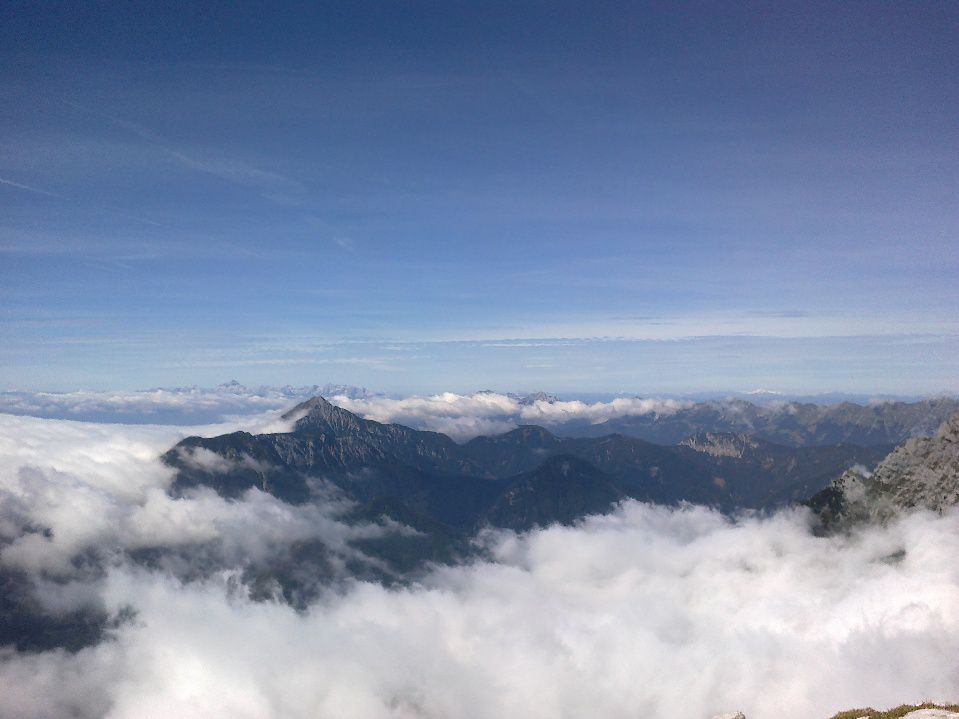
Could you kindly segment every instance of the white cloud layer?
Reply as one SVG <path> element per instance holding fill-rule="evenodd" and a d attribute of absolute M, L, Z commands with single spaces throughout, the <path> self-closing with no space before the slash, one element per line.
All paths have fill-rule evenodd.
<path fill-rule="evenodd" d="M 0 411 L 18 415 L 100 422 L 188 425 L 248 422 L 251 414 L 283 411 L 308 398 L 319 395 L 367 419 L 445 433 L 457 441 L 506 432 L 526 423 L 540 425 L 564 433 L 575 433 L 577 425 L 603 423 L 625 417 L 668 417 L 697 404 L 693 399 L 620 397 L 604 401 L 563 400 L 540 393 L 525 396 L 487 391 L 464 394 L 446 392 L 430 395 L 388 396 L 357 387 L 335 384 L 250 388 L 233 382 L 210 388 L 194 387 L 132 391 L 42 393 L 38 392 L 0 392 Z M 765 389 L 738 395 L 760 406 L 770 417 L 798 411 L 796 405 L 777 393 Z M 731 417 L 743 411 L 742 405 L 726 401 L 737 395 L 702 397 L 700 401 L 712 401 L 715 410 Z M 827 395 L 803 400 L 819 403 L 823 413 L 830 411 L 829 403 L 851 398 L 843 395 Z"/>
<path fill-rule="evenodd" d="M 234 381 L 211 388 L 191 387 L 167 388 L 133 391 L 104 391 L 42 392 L 0 391 L 0 412 L 38 417 L 103 422 L 193 425 L 229 421 L 247 421 L 248 415 L 287 408 L 313 395 L 365 396 L 369 393 L 365 389 L 342 385 L 321 385 L 248 388 Z"/>
<path fill-rule="evenodd" d="M 0 566 L 68 578 L 75 573 L 73 558 L 91 550 L 106 558 L 126 550 L 216 543 L 217 554 L 226 562 L 263 559 L 273 547 L 316 538 L 343 557 L 354 555 L 346 540 L 380 530 L 347 526 L 334 518 L 346 508 L 332 498 L 324 505 L 291 506 L 254 489 L 240 502 L 230 502 L 203 488 L 187 498 L 173 499 L 166 491 L 174 475 L 158 461 L 160 454 L 188 434 L 215 435 L 238 428 L 234 425 L 188 427 L 107 425 L 0 415 Z M 250 431 L 283 431 L 290 427 L 273 412 L 248 418 L 241 426 Z"/>
<path fill-rule="evenodd" d="M 577 400 L 570 401 L 539 399 L 524 400 L 518 396 L 489 392 L 482 392 L 466 395 L 447 392 L 428 396 L 411 396 L 399 399 L 376 396 L 351 398 L 346 396 L 336 396 L 331 399 L 334 403 L 366 418 L 382 422 L 392 422 L 444 433 L 461 440 L 477 436 L 506 432 L 522 424 L 554 425 L 576 420 L 592 423 L 601 423 L 613 418 L 654 413 L 671 414 L 693 403 L 684 401 L 665 399 L 618 398 L 609 401 L 589 403 Z"/>
<path fill-rule="evenodd" d="M 360 582 L 327 594 L 303 613 L 277 602 L 253 602 L 236 589 L 237 571 L 228 565 L 282 543 L 314 535 L 345 553 L 351 533 L 380 530 L 347 527 L 336 520 L 336 507 L 292 508 L 256 491 L 234 504 L 208 493 L 174 501 L 163 492 L 171 477 L 155 457 L 186 432 L 183 428 L 111 426 L 0 416 L 0 487 L 3 493 L 2 530 L 9 540 L 25 524 L 51 527 L 53 536 L 31 533 L 5 546 L 0 561 L 6 565 L 70 575 L 69 557 L 86 550 L 217 542 L 224 565 L 208 579 L 184 584 L 166 571 L 135 566 L 118 553 L 105 577 L 81 578 L 44 593 L 47 607 L 64 611 L 84 603 L 136 609 L 136 621 L 120 626 L 115 639 L 78 652 L 0 653 L 0 716 L 19 719 L 71 716 L 118 719 L 318 717 L 359 718 L 643 717 L 651 719 L 697 718 L 742 709 L 750 719 L 827 717 L 841 708 L 931 699 L 956 700 L 959 688 L 959 516 L 912 515 L 884 529 L 873 528 L 851 538 L 816 538 L 810 534 L 802 511 L 732 521 L 704 508 L 672 510 L 628 502 L 611 515 L 521 535 L 494 531 L 482 537 L 491 559 L 433 571 L 418 585 L 398 590 Z"/>
<path fill-rule="evenodd" d="M 209 389 L 195 387 L 123 392 L 101 392 L 85 391 L 57 393 L 0 392 L 0 411 L 20 415 L 102 422 L 192 424 L 229 421 L 235 423 L 253 413 L 286 409 L 310 396 L 323 395 L 336 404 L 368 419 L 403 424 L 419 429 L 442 432 L 458 440 L 505 432 L 523 424 L 556 425 L 572 421 L 599 423 L 618 417 L 656 413 L 669 415 L 693 402 L 670 399 L 617 398 L 609 401 L 586 402 L 575 400 L 523 398 L 517 395 L 491 392 L 460 394 L 449 392 L 432 395 L 414 395 L 398 398 L 375 394 L 364 389 L 341 385 L 248 388 L 232 383 Z"/>
<path fill-rule="evenodd" d="M 134 605 L 139 621 L 122 629 L 117 640 L 72 655 L 8 656 L 0 666 L 0 693 L 7 717 L 70 715 L 139 719 L 167 717 L 550 717 L 706 717 L 727 709 L 743 709 L 749 717 L 827 717 L 839 708 L 862 704 L 887 705 L 924 698 L 952 699 L 959 690 L 959 573 L 953 560 L 959 548 L 955 519 L 915 516 L 886 531 L 871 531 L 851 541 L 811 538 L 800 516 L 785 515 L 733 525 L 707 510 L 670 511 L 630 503 L 614 516 L 591 519 L 578 527 L 490 537 L 497 561 L 438 571 L 423 585 L 401 591 L 362 583 L 299 614 L 280 604 L 251 602 L 229 594 L 221 581 L 182 586 L 167 577 L 124 569 L 113 573 L 102 589 L 108 606 Z M 899 563 L 884 559 L 904 545 L 909 551 Z"/>

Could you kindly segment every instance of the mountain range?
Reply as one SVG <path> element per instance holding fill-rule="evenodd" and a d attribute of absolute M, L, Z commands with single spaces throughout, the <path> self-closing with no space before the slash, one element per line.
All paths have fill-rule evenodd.
<path fill-rule="evenodd" d="M 669 412 L 655 412 L 617 417 L 598 423 L 575 419 L 552 427 L 553 431 L 566 436 L 594 437 L 612 433 L 619 433 L 662 444 L 677 444 L 690 435 L 700 432 L 728 432 L 748 434 L 756 438 L 792 447 L 825 446 L 847 443 L 863 446 L 879 446 L 897 444 L 911 437 L 929 436 L 944 421 L 959 412 L 959 398 L 940 397 L 911 402 L 881 402 L 862 404 L 847 402 L 826 405 L 800 402 L 778 402 L 759 404 L 740 399 L 713 400 L 700 402 Z"/>
<path fill-rule="evenodd" d="M 463 550 L 469 537 L 486 525 L 521 531 L 605 511 L 624 498 L 663 504 L 692 503 L 711 505 L 723 511 L 769 509 L 805 501 L 821 519 L 824 530 L 831 531 L 859 520 L 885 518 L 898 509 L 919 506 L 936 509 L 959 502 L 959 413 L 944 422 L 932 438 L 910 438 L 893 451 L 894 444 L 863 446 L 852 444 L 797 446 L 775 443 L 756 435 L 724 431 L 697 431 L 668 446 L 621 434 L 565 439 L 539 426 L 527 425 L 502 434 L 457 443 L 444 434 L 367 420 L 318 396 L 299 404 L 282 416 L 293 425 L 290 432 L 254 435 L 242 431 L 210 438 L 188 437 L 164 454 L 163 461 L 177 471 L 171 490 L 175 496 L 205 485 L 226 498 L 237 498 L 253 487 L 293 504 L 311 503 L 319 488 L 331 489 L 354 505 L 350 518 L 371 521 L 389 519 L 415 529 L 426 540 L 418 549 L 406 547 L 407 558 L 444 560 Z M 794 435 L 876 437 L 918 433 L 951 406 L 951 399 L 912 404 L 795 409 Z M 739 412 L 740 422 L 759 424 L 756 413 Z M 683 420 L 693 427 L 696 414 L 687 414 L 684 420 L 676 419 L 669 431 L 675 431 Z M 712 420 L 722 416 L 714 406 Z M 536 397 L 531 402 L 554 400 Z"/>
<path fill-rule="evenodd" d="M 381 563 L 384 571 L 356 568 L 360 575 L 387 581 L 406 578 L 427 562 L 452 562 L 476 551 L 470 540 L 486 525 L 521 531 L 554 523 L 570 523 L 586 515 L 608 511 L 616 502 L 628 498 L 663 504 L 699 503 L 725 510 L 769 509 L 807 499 L 852 466 L 871 468 L 885 456 L 892 446 L 864 447 L 849 444 L 824 447 L 788 447 L 743 434 L 724 432 L 699 432 L 670 447 L 619 434 L 598 437 L 562 438 L 539 426 L 522 426 L 506 433 L 458 443 L 443 434 L 364 419 L 317 396 L 292 408 L 283 418 L 293 424 L 290 432 L 256 435 L 240 431 L 211 438 L 187 437 L 163 455 L 162 460 L 177 471 L 170 492 L 182 496 L 204 486 L 227 498 L 239 498 L 253 487 L 294 505 L 326 501 L 332 493 L 353 507 L 345 518 L 349 522 L 396 523 L 414 531 L 358 542 L 358 548 Z M 302 595 L 304 586 L 290 577 L 303 571 L 291 572 L 275 568 L 256 570 L 264 588 L 278 582 L 288 597 Z M 315 545 L 300 548 L 300 555 L 315 563 L 323 548 Z M 323 574 L 322 561 L 310 570 Z"/>
<path fill-rule="evenodd" d="M 858 464 L 870 467 L 886 455 L 892 446 L 864 447 L 848 444 L 826 447 L 788 447 L 751 436 L 726 432 L 699 432 L 670 447 L 619 434 L 580 438 L 561 438 L 539 426 L 523 426 L 501 435 L 477 437 L 460 445 L 444 434 L 366 420 L 317 396 L 291 409 L 283 418 L 294 422 L 292 432 L 256 435 L 238 432 L 211 438 L 188 437 L 164 455 L 163 461 L 178 470 L 172 491 L 179 493 L 203 484 L 228 497 L 236 497 L 253 486 L 291 503 L 309 502 L 316 480 L 328 482 L 353 501 L 366 502 L 390 496 L 449 525 L 473 529 L 485 522 L 522 530 L 533 524 L 507 514 L 501 505 L 518 484 L 540 484 L 539 472 L 555 476 L 558 460 L 570 468 L 564 477 L 582 477 L 614 488 L 619 496 L 666 504 L 686 501 L 724 508 L 771 508 L 811 496 L 846 469 Z M 486 513 L 499 501 L 495 523 Z"/>
<path fill-rule="evenodd" d="M 354 578 L 392 584 L 413 581 L 434 563 L 455 563 L 484 552 L 476 533 L 488 526 L 522 531 L 555 523 L 570 524 L 587 515 L 606 512 L 626 498 L 671 505 L 687 502 L 710 505 L 725 512 L 764 510 L 805 502 L 819 520 L 820 533 L 846 531 L 865 521 L 882 521 L 913 506 L 939 511 L 959 502 L 959 415 L 944 423 L 933 437 L 909 439 L 897 447 L 845 445 L 792 447 L 740 432 L 697 431 L 668 446 L 620 434 L 565 438 L 532 424 L 459 444 L 443 434 L 364 419 L 317 396 L 286 412 L 289 432 L 268 434 L 232 433 L 209 438 L 187 437 L 162 455 L 162 460 L 176 472 L 169 493 L 175 497 L 211 490 L 228 499 L 246 499 L 250 490 L 262 491 L 294 507 L 332 511 L 338 526 L 379 528 L 354 532 L 347 541 L 350 551 L 331 550 L 320 537 L 293 541 L 261 558 L 244 557 L 238 579 L 252 598 L 280 599 L 296 607 L 308 607 L 329 584 Z M 0 643 L 31 649 L 62 647 L 75 650 L 101 640 L 122 617 L 111 617 L 98 608 L 53 615 L 32 596 L 32 579 L 19 569 L 0 568 Z M 185 578 L 223 569 L 214 546 L 131 548 L 128 558 L 147 566 L 186 571 Z M 83 559 L 85 572 L 96 574 L 106 570 L 95 552 Z"/>
<path fill-rule="evenodd" d="M 254 435 L 242 431 L 210 438 L 188 437 L 164 454 L 162 460 L 177 471 L 169 492 L 178 497 L 207 486 L 225 498 L 239 498 L 253 488 L 292 504 L 327 503 L 331 495 L 346 500 L 350 509 L 339 520 L 405 529 L 351 542 L 368 560 L 349 565 L 350 576 L 389 583 L 413 580 L 434 563 L 456 563 L 483 551 L 474 539 L 485 526 L 523 531 L 556 523 L 570 524 L 587 515 L 604 513 L 626 498 L 661 504 L 702 503 L 726 512 L 765 510 L 801 503 L 810 506 L 821 534 L 844 531 L 861 521 L 882 520 L 912 506 L 940 510 L 959 502 L 959 414 L 942 425 L 934 438 L 912 438 L 900 445 L 859 446 L 852 444 L 792 447 L 742 433 L 699 431 L 668 447 L 618 433 L 599 437 L 562 438 L 539 426 L 523 426 L 508 432 L 457 443 L 444 434 L 364 419 L 317 396 L 283 415 L 293 426 L 290 432 Z M 243 577 L 254 596 L 274 597 L 278 590 L 289 603 L 305 607 L 334 576 L 321 541 L 296 544 L 281 563 L 248 566 Z M 837 431 L 851 432 L 832 419 Z"/>

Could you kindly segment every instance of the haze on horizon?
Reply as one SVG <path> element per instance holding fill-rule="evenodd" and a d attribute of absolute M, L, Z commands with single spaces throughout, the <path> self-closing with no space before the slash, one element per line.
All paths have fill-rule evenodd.
<path fill-rule="evenodd" d="M 673 392 L 769 389 L 795 394 L 829 392 L 920 394 L 959 390 L 957 151 L 959 147 L 959 5 L 947 3 L 819 3 L 674 6 L 669 4 L 319 4 L 314 6 L 207 3 L 195 7 L 77 6 L 7 2 L 0 12 L 0 389 L 118 389 L 216 383 L 233 376 L 248 385 L 337 381 L 402 393 L 532 388 L 556 392 Z"/>

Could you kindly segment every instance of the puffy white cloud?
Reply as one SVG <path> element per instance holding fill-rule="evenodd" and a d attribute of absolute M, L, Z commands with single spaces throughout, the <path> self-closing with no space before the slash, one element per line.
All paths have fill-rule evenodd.
<path fill-rule="evenodd" d="M 631 398 L 617 398 L 610 401 L 589 403 L 577 400 L 534 399 L 526 400 L 517 396 L 490 392 L 482 392 L 466 395 L 446 392 L 429 396 L 412 396 L 399 399 L 375 396 L 355 398 L 336 396 L 330 399 L 336 404 L 366 418 L 381 422 L 393 422 L 445 433 L 456 439 L 465 440 L 479 435 L 502 433 L 522 424 L 554 425 L 577 420 L 592 423 L 601 423 L 613 418 L 654 413 L 671 414 L 692 404 L 685 401 Z"/>
<path fill-rule="evenodd" d="M 239 469 L 246 469 L 262 473 L 270 470 L 270 465 L 255 459 L 246 454 L 242 454 L 238 460 L 231 460 L 203 447 L 179 447 L 176 453 L 184 464 L 215 474 L 224 474 Z"/>
<path fill-rule="evenodd" d="M 0 392 L 0 411 L 13 414 L 55 418 L 146 423 L 171 422 L 171 418 L 184 417 L 188 420 L 203 417 L 212 422 L 226 414 L 240 414 L 274 409 L 289 404 L 291 397 L 275 393 L 254 393 L 190 387 L 175 389 L 159 389 L 139 391 L 78 391 L 57 393 L 49 392 Z"/>
<path fill-rule="evenodd" d="M 238 583 L 241 566 L 298 539 L 318 538 L 343 558 L 351 556 L 350 539 L 383 533 L 384 527 L 344 525 L 335 496 L 316 506 L 292 507 L 256 490 L 231 503 L 206 490 L 180 500 L 165 494 L 171 476 L 156 457 L 186 433 L 222 433 L 239 425 L 194 428 L 101 425 L 0 415 L 0 530 L 6 541 L 0 562 L 33 572 L 39 597 L 48 611 L 61 614 L 80 606 L 133 607 L 136 618 L 117 627 L 115 638 L 73 654 L 57 651 L 29 654 L 0 649 L 0 716 L 18 719 L 70 716 L 118 719 L 322 717 L 407 718 L 595 717 L 697 718 L 742 709 L 750 719 L 826 717 L 848 706 L 889 705 L 922 699 L 954 700 L 959 691 L 959 516 L 910 515 L 884 528 L 869 528 L 851 537 L 814 538 L 802 510 L 733 520 L 703 508 L 668 509 L 628 502 L 609 515 L 523 534 L 489 531 L 478 538 L 489 558 L 463 566 L 434 569 L 413 586 L 392 588 L 359 581 L 332 588 L 302 612 L 276 601 L 253 602 Z M 215 546 L 216 569 L 186 583 L 162 564 L 152 568 L 130 562 L 127 551 L 157 545 L 177 548 Z M 112 554 L 106 575 L 73 575 L 70 558 L 89 549 Z M 276 414 L 253 417 L 244 428 L 268 427 L 277 421 Z"/>
<path fill-rule="evenodd" d="M 121 629 L 116 640 L 72 655 L 9 656 L 0 665 L 0 696 L 9 716 L 106 716 L 115 719 L 162 717 L 532 717 L 707 717 L 724 710 L 741 709 L 750 717 L 825 717 L 842 707 L 954 696 L 959 689 L 959 573 L 954 560 L 959 547 L 956 517 L 913 516 L 884 530 L 872 529 L 851 539 L 811 537 L 801 512 L 732 522 L 705 509 L 670 510 L 629 503 L 613 515 L 527 534 L 495 533 L 485 537 L 496 560 L 435 571 L 423 584 L 401 590 L 360 583 L 345 593 L 331 594 L 302 614 L 276 603 L 253 603 L 228 591 L 225 580 L 182 585 L 163 575 L 128 569 L 116 570 L 102 587 L 108 606 L 134 605 L 138 621 Z"/>
<path fill-rule="evenodd" d="M 564 401 L 490 392 L 479 392 L 466 395 L 447 392 L 434 395 L 396 398 L 373 394 L 364 389 L 339 385 L 247 388 L 233 383 L 209 389 L 195 387 L 125 392 L 101 392 L 83 391 L 59 393 L 0 392 L 0 412 L 48 418 L 74 419 L 101 422 L 188 424 L 245 421 L 250 414 L 286 409 L 310 396 L 323 395 L 335 403 L 366 418 L 382 422 L 397 422 L 417 428 L 443 432 L 457 439 L 467 439 L 478 435 L 502 433 L 522 424 L 532 423 L 550 425 L 573 421 L 597 423 L 628 415 L 670 414 L 691 404 L 685 401 L 661 399 L 618 398 L 605 402 Z"/>
<path fill-rule="evenodd" d="M 120 423 L 191 425 L 244 420 L 251 414 L 283 409 L 314 395 L 357 397 L 369 396 L 368 390 L 344 385 L 320 385 L 247 388 L 235 381 L 211 388 L 189 387 L 155 389 L 135 391 L 100 391 L 44 392 L 0 391 L 0 412 L 47 418 Z"/>
<path fill-rule="evenodd" d="M 0 415 L 0 541 L 0 566 L 67 577 L 75 572 L 74 557 L 91 550 L 106 558 L 123 551 L 155 547 L 175 547 L 214 542 L 223 561 L 261 560 L 274 549 L 293 542 L 318 539 L 338 555 L 356 556 L 347 541 L 383 532 L 383 526 L 350 527 L 335 518 L 349 507 L 331 494 L 322 504 L 291 506 L 255 489 L 247 493 L 241 501 L 229 501 L 204 488 L 184 498 L 172 498 L 166 491 L 174 474 L 158 460 L 161 453 L 188 434 L 212 435 L 238 428 L 234 425 L 186 427 L 108 425 Z M 252 431 L 288 430 L 288 423 L 271 413 L 251 417 L 241 425 Z M 208 451 L 204 455 L 192 454 L 190 459 L 227 472 L 226 461 Z"/>
<path fill-rule="evenodd" d="M 617 398 L 607 402 L 586 403 L 581 401 L 557 401 L 551 402 L 538 400 L 521 408 L 520 415 L 525 422 L 558 423 L 574 420 L 583 420 L 593 423 L 601 423 L 614 418 L 626 416 L 638 416 L 652 414 L 669 415 L 680 409 L 691 406 L 691 402 L 672 400 L 632 398 Z"/>

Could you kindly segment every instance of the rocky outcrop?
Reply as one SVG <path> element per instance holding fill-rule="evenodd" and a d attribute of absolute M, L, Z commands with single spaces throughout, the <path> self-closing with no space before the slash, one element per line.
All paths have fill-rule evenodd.
<path fill-rule="evenodd" d="M 934 437 L 907 440 L 886 457 L 872 473 L 857 469 L 847 470 L 827 488 L 813 497 L 809 503 L 827 531 L 846 528 L 862 522 L 883 522 L 904 511 L 912 509 L 924 509 L 940 513 L 959 502 L 959 415 L 955 415 L 941 425 Z"/>
<path fill-rule="evenodd" d="M 959 706 L 953 704 L 945 705 L 926 702 L 918 705 L 902 705 L 882 712 L 872 708 L 865 708 L 848 710 L 837 713 L 830 719 L 959 719 Z"/>
<path fill-rule="evenodd" d="M 729 457 L 742 458 L 745 452 L 750 449 L 759 448 L 759 443 L 747 435 L 734 433 L 720 432 L 702 432 L 684 439 L 680 444 L 702 453 L 715 457 Z"/>
<path fill-rule="evenodd" d="M 953 705 L 940 705 L 928 703 L 917 705 L 903 705 L 887 711 L 880 711 L 870 708 L 847 710 L 834 715 L 831 719 L 959 719 L 959 706 Z M 741 712 L 716 715 L 711 719 L 746 719 L 745 715 Z"/>

